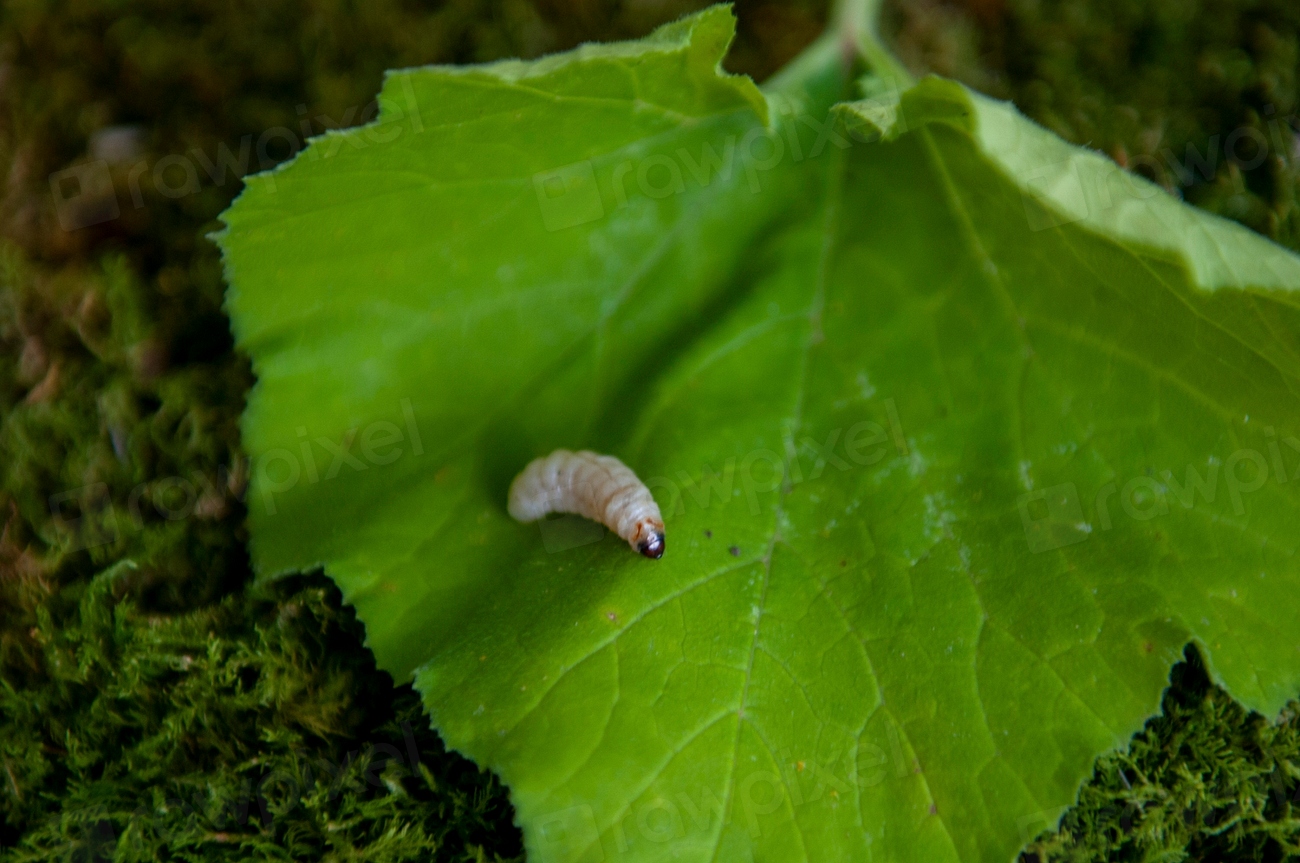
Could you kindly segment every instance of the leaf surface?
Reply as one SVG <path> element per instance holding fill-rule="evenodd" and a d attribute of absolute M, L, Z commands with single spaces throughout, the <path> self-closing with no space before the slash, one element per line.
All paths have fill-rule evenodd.
<path fill-rule="evenodd" d="M 256 460 L 249 502 L 254 562 L 264 576 L 322 565 L 357 608 L 380 666 L 415 683 L 447 744 L 499 772 L 510 787 L 531 860 L 1005 861 L 1072 802 L 1097 755 L 1124 743 L 1156 709 L 1170 667 L 1194 640 L 1216 678 L 1244 703 L 1273 716 L 1300 687 L 1300 581 L 1294 525 L 1300 474 L 1300 260 L 1240 228 L 1188 208 L 998 104 L 937 78 L 909 86 L 868 78 L 869 99 L 852 99 L 836 39 L 827 37 L 764 89 L 718 71 L 734 22 L 715 7 L 634 43 L 589 47 L 538 62 L 400 71 L 386 80 L 379 124 L 321 138 L 287 167 L 256 178 L 224 218 L 229 312 L 259 377 L 244 420 L 245 444 Z M 508 482 L 530 460 L 560 446 L 615 453 L 652 486 L 666 515 L 667 555 L 655 563 L 572 518 L 521 526 L 504 511 Z"/>

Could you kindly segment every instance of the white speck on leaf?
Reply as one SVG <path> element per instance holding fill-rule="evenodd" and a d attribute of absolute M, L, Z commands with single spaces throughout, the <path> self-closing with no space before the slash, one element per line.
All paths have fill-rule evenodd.
<path fill-rule="evenodd" d="M 865 400 L 869 400 L 876 394 L 877 390 L 871 383 L 865 372 L 859 372 L 856 378 L 856 383 L 861 397 Z"/>

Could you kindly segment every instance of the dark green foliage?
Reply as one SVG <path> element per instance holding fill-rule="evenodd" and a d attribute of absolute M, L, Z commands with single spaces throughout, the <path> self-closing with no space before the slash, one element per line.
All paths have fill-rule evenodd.
<path fill-rule="evenodd" d="M 492 776 L 444 752 L 409 686 L 396 690 L 360 645 L 361 629 L 327 578 L 301 577 L 234 595 L 190 614 L 160 617 L 143 614 L 129 597 L 132 562 L 127 559 L 41 608 L 36 633 L 48 678 L 29 688 L 3 687 L 0 706 L 7 720 L 0 748 L 10 792 L 4 797 L 9 841 L 22 829 L 22 840 L 5 858 L 18 861 L 65 859 L 139 861 L 166 859 L 221 860 L 480 860 L 520 854 L 508 804 Z"/>
<path fill-rule="evenodd" d="M 520 853 L 505 793 L 488 775 L 441 747 L 410 692 L 376 671 L 352 616 L 321 576 L 249 587 L 241 500 L 245 477 L 237 427 L 251 371 L 231 350 L 217 250 L 202 237 L 241 187 L 237 177 L 285 158 L 307 133 L 366 120 L 385 67 L 535 55 L 586 40 L 631 37 L 705 3 L 701 0 L 616 4 L 595 0 L 538 0 L 188 2 L 11 0 L 0 12 L 0 415 L 0 860 L 490 859 Z M 1293 166 L 1275 146 L 1260 167 L 1236 174 L 1221 158 L 1212 178 L 1182 185 L 1169 160 L 1245 124 L 1273 137 L 1272 119 L 1296 112 L 1297 7 L 1291 0 L 999 2 L 968 0 L 961 6 L 907 0 L 902 39 L 911 54 L 1007 97 L 1070 138 L 1104 149 L 1200 203 L 1299 247 Z M 1272 728 L 1205 683 L 1193 661 L 1180 671 L 1162 716 L 1124 753 L 1104 758 L 1061 833 L 1039 840 L 1047 860 L 1281 860 L 1300 835 L 1300 736 L 1295 718 Z M 731 68 L 766 76 L 818 33 L 825 2 L 742 2 Z M 119 217 L 65 232 L 51 194 L 50 173 L 101 158 L 110 170 Z M 421 765 L 410 773 L 408 726 Z M 101 192 L 76 207 L 105 205 Z"/>
<path fill-rule="evenodd" d="M 1198 653 L 1189 647 L 1185 661 L 1174 668 L 1171 688 L 1163 698 L 1162 715 L 1152 720 L 1126 751 L 1099 758 L 1092 781 L 1082 790 L 1078 804 L 1066 814 L 1059 832 L 1041 836 L 1021 858 L 1022 863 L 1092 863 L 1096 861 L 1276 861 L 1300 859 L 1300 704 L 1293 703 L 1280 724 L 1271 724 L 1256 714 L 1250 714 L 1209 681 Z"/>
<path fill-rule="evenodd" d="M 958 76 L 991 94 L 1012 99 L 1025 113 L 1070 140 L 1102 151 L 1194 204 L 1240 222 L 1295 249 L 1300 249 L 1300 174 L 1296 132 L 1300 130 L 1300 4 L 1289 0 L 1092 0 L 894 0 L 890 19 L 911 64 Z"/>
<path fill-rule="evenodd" d="M 440 746 L 411 691 L 378 673 L 337 593 L 321 578 L 250 588 L 241 502 L 247 475 L 237 425 L 251 377 L 246 360 L 232 353 L 217 250 L 204 236 L 239 190 L 241 175 L 270 167 L 293 152 L 307 135 L 368 120 L 384 69 L 431 62 L 469 62 L 562 49 L 585 39 L 631 37 L 705 3 L 699 0 L 617 9 L 607 4 L 302 0 L 236 4 L 21 0 L 0 6 L 0 257 L 0 673 L 4 686 L 0 725 L 0 858 L 17 860 L 174 859 L 488 859 L 520 853 L 505 793 L 489 776 Z M 764 76 L 819 32 L 821 3 L 758 8 L 747 20 L 735 53 L 738 68 Z M 51 173 L 96 161 L 107 165 L 111 189 L 74 189 L 61 211 L 51 193 Z M 405 760 L 386 768 L 371 747 L 394 746 Z M 406 728 L 410 728 L 423 767 L 410 776 Z"/>
<path fill-rule="evenodd" d="M 1007 0 L 895 0 L 886 21 L 909 65 L 959 77 L 982 90 L 1014 101 L 1026 113 L 1068 139 L 1100 149 L 1195 204 L 1237 221 L 1300 250 L 1300 155 L 1296 134 L 1300 129 L 1300 6 L 1289 0 L 1143 0 L 1071 0 L 1055 3 Z M 1042 836 L 1022 861 L 1270 861 L 1300 858 L 1300 719 L 1293 709 L 1277 727 L 1246 711 L 1207 681 L 1198 656 L 1190 651 L 1187 663 L 1177 666 L 1162 712 L 1125 752 L 1104 757 L 1057 833 Z M 1251 140 L 1268 141 L 1267 151 L 1256 151 Z M 1239 159 L 1224 156 L 1230 140 Z M 1216 154 L 1213 168 L 1198 167 Z"/>

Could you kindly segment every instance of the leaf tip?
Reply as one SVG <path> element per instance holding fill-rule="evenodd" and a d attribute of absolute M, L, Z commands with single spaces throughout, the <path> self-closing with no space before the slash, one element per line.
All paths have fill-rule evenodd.
<path fill-rule="evenodd" d="M 729 72 L 724 68 L 723 63 L 736 36 L 737 20 L 732 3 L 719 3 L 660 27 L 646 38 L 645 42 L 674 45 L 685 52 L 688 66 L 702 80 L 714 80 L 746 100 L 764 124 L 768 125 L 770 120 L 768 102 L 754 81 L 747 75 Z"/>

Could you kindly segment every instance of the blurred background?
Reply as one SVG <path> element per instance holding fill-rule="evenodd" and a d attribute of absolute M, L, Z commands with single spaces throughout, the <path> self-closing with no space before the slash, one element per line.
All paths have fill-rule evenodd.
<path fill-rule="evenodd" d="M 231 346 L 218 253 L 205 236 L 241 187 L 240 178 L 291 157 L 309 135 L 369 121 L 385 68 L 537 56 L 588 41 L 632 38 L 707 4 L 693 0 L 188 0 L 6 0 L 0 14 L 0 582 L 0 860 L 494 860 L 522 854 L 507 797 L 491 775 L 444 751 L 411 692 L 375 669 L 355 620 L 327 579 L 314 573 L 269 586 L 250 585 L 241 501 L 246 479 L 237 426 L 252 372 Z M 1297 74 L 1300 70 L 1300 3 L 1283 0 L 891 0 L 883 32 L 910 68 L 951 76 L 1005 100 L 1071 141 L 1094 148 L 1188 200 L 1299 250 Z M 1274 729 L 1211 687 L 1193 655 L 1178 668 L 1165 711 L 1127 753 L 1106 757 L 1061 833 L 1043 836 L 1025 860 L 1280 860 L 1300 842 L 1300 735 L 1295 718 Z M 763 80 L 819 34 L 826 2 L 742 0 L 728 68 Z"/>

